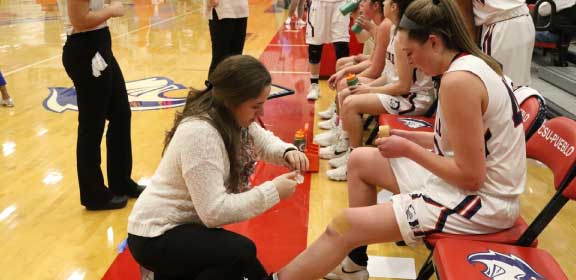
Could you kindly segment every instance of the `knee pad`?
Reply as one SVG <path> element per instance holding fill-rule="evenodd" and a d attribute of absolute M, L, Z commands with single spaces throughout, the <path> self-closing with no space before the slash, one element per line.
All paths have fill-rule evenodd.
<path fill-rule="evenodd" d="M 309 62 L 309 63 L 314 64 L 319 64 L 321 60 L 323 45 L 314 45 L 310 44 L 309 46 L 308 44 Z"/>
<path fill-rule="evenodd" d="M 329 226 L 331 228 L 340 235 L 343 235 L 348 232 L 351 228 L 351 226 L 344 212 L 345 211 L 340 211 L 340 212 L 337 216 L 333 218 Z"/>
<path fill-rule="evenodd" d="M 347 42 L 335 42 L 333 43 L 335 51 L 335 52 L 337 59 L 349 56 L 349 43 Z"/>

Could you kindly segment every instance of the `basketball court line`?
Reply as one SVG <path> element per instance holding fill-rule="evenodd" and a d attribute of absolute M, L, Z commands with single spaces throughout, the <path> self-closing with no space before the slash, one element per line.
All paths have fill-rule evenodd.
<path fill-rule="evenodd" d="M 113 40 L 116 39 L 127 36 L 133 33 L 146 29 L 150 28 L 157 25 L 163 24 L 167 22 L 172 21 L 181 17 L 187 16 L 191 14 L 196 13 L 196 11 L 192 11 L 179 15 L 160 21 L 126 32 L 112 37 Z M 63 57 L 60 52 L 59 54 L 39 61 L 32 63 L 10 71 L 2 74 L 6 77 L 11 75 L 41 64 L 55 59 Z"/>

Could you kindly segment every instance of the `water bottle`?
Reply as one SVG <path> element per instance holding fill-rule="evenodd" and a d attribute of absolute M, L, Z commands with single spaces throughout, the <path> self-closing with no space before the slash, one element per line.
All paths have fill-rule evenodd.
<path fill-rule="evenodd" d="M 355 23 L 352 25 L 351 30 L 352 31 L 356 34 L 360 33 L 363 29 L 363 27 L 359 24 L 358 19 L 362 18 L 362 12 L 360 12 L 360 14 L 358 18 L 356 18 Z"/>
<path fill-rule="evenodd" d="M 345 3 L 339 7 L 340 12 L 345 16 L 351 13 L 357 9 L 359 5 L 359 1 L 351 1 Z"/>
<path fill-rule="evenodd" d="M 348 87 L 350 87 L 355 86 L 359 84 L 359 81 L 356 75 L 357 74 L 351 73 L 346 76 L 346 82 Z"/>
<path fill-rule="evenodd" d="M 362 26 L 357 23 L 354 23 L 351 28 L 351 32 L 352 31 L 356 34 L 360 33 L 363 29 Z"/>
<path fill-rule="evenodd" d="M 306 140 L 304 130 L 300 129 L 295 134 L 294 141 L 293 145 L 294 144 L 299 151 L 304 152 L 306 148 Z"/>

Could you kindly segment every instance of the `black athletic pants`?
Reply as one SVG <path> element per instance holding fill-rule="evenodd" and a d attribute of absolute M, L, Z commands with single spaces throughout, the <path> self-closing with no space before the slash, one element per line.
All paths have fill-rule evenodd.
<path fill-rule="evenodd" d="M 241 280 L 245 277 L 250 280 L 261 280 L 267 276 L 266 272 L 257 258 L 255 244 L 249 239 L 241 235 L 219 228 L 210 228 L 197 224 L 185 224 L 176 227 L 155 238 L 147 238 L 129 234 L 128 239 L 128 244 L 133 256 L 139 264 L 154 272 L 155 280 L 176 279 L 217 280 Z"/>
<path fill-rule="evenodd" d="M 231 18 L 219 19 L 215 9 L 212 9 L 212 15 L 213 19 L 208 21 L 212 47 L 212 58 L 209 70 L 209 74 L 213 72 L 217 64 L 229 56 L 238 55 L 242 54 L 246 36 L 247 18 Z"/>
<path fill-rule="evenodd" d="M 78 134 L 76 151 L 77 161 L 77 168 L 81 200 L 81 204 L 85 206 L 97 206 L 107 203 L 115 195 L 124 195 L 137 185 L 131 178 L 132 164 L 131 141 L 131 112 L 125 82 L 120 68 L 112 53 L 110 32 L 107 27 L 97 30 L 69 35 L 63 50 L 62 62 L 68 75 L 72 80 L 76 90 L 78 110 Z M 108 128 L 106 132 L 108 189 L 105 185 L 101 168 L 101 151 L 100 146 L 105 127 L 106 120 L 108 120 Z M 97 52 L 108 66 L 96 77 L 93 72 L 92 63 Z"/>

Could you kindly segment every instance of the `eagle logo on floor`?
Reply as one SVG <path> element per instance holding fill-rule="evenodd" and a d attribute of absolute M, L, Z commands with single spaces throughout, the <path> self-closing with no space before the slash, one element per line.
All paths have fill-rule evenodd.
<path fill-rule="evenodd" d="M 186 97 L 166 97 L 166 93 L 177 90 L 186 89 L 183 85 L 176 83 L 170 79 L 163 77 L 151 77 L 145 79 L 130 81 L 126 82 L 126 86 L 130 105 L 132 111 L 154 110 L 172 108 L 185 105 Z M 78 111 L 76 95 L 76 91 L 74 87 L 67 88 L 65 87 L 49 87 L 49 95 L 43 102 L 43 106 L 48 110 L 54 112 L 61 113 L 68 110 Z"/>
<path fill-rule="evenodd" d="M 530 265 L 520 258 L 512 254 L 508 255 L 490 250 L 486 252 L 472 254 L 467 257 L 469 264 L 480 263 L 484 264 L 487 268 L 481 272 L 490 279 L 497 280 L 506 280 L 510 279 L 521 280 L 544 280 L 543 276 L 537 273 Z"/>

